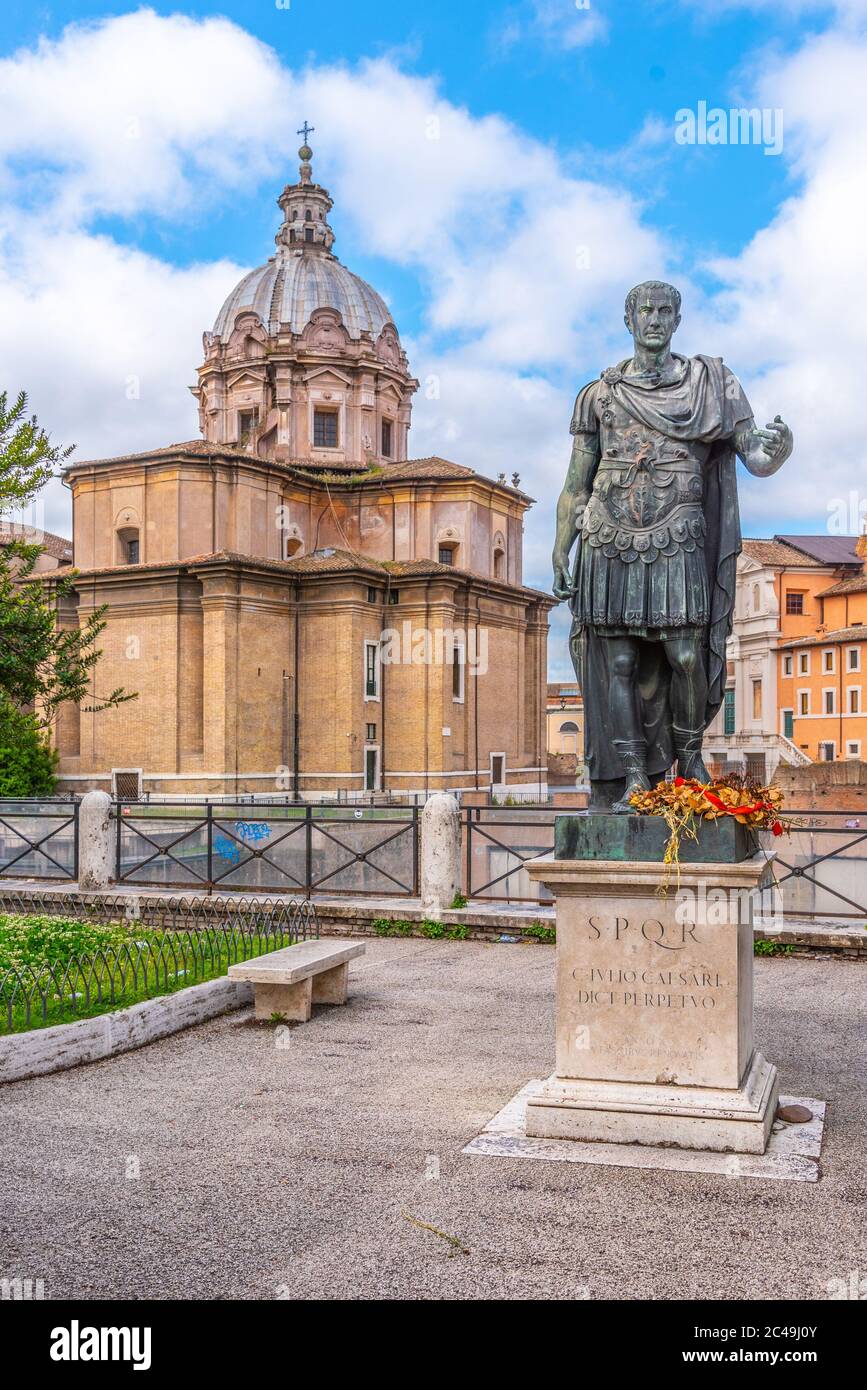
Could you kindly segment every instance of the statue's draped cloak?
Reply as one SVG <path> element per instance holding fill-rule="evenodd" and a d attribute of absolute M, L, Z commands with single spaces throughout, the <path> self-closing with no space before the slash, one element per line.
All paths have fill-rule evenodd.
<path fill-rule="evenodd" d="M 598 397 L 605 390 L 636 422 L 673 440 L 700 442 L 711 446 L 705 466 L 703 506 L 707 530 L 704 552 L 710 599 L 710 617 L 703 645 L 708 682 L 705 728 L 722 704 L 726 681 L 726 640 L 731 631 L 737 564 L 741 543 L 733 438 L 738 426 L 752 418 L 752 411 L 739 383 L 719 358 L 700 355 L 683 361 L 689 376 L 689 390 L 684 397 L 682 377 L 675 393 L 670 386 L 624 375 L 628 359 L 579 392 L 572 421 L 572 434 L 599 434 Z M 585 707 L 585 756 L 592 781 L 622 778 L 624 771 L 612 742 L 618 732 L 610 727 L 607 643 L 592 627 L 574 624 L 570 644 Z M 660 642 L 642 642 L 638 681 L 640 706 L 648 745 L 648 773 L 662 775 L 673 763 L 668 700 L 669 671 Z"/>

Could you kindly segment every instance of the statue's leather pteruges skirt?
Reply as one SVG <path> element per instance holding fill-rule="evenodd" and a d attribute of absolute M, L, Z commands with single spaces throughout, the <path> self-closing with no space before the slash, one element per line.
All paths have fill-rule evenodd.
<path fill-rule="evenodd" d="M 608 508 L 605 497 L 594 492 L 585 510 L 575 572 L 573 611 L 577 623 L 593 626 L 599 635 L 628 635 L 660 638 L 683 635 L 685 629 L 706 628 L 710 616 L 709 587 L 704 549 L 705 521 L 700 501 L 677 501 L 650 525 L 636 525 L 634 520 L 626 524 L 619 508 Z"/>

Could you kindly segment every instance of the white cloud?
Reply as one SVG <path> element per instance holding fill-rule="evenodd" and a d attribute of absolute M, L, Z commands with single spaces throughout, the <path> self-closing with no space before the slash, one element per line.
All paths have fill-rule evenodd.
<path fill-rule="evenodd" d="M 867 13 L 867 0 L 679 0 L 682 5 L 699 11 L 702 19 L 712 20 L 727 12 L 744 10 L 771 12 L 774 16 L 797 17 L 804 15 L 831 14 L 845 22 L 856 22 Z"/>
<path fill-rule="evenodd" d="M 78 457 L 105 456 L 192 436 L 198 429 L 188 386 L 200 357 L 200 334 L 243 269 L 223 263 L 179 269 L 88 230 L 93 214 L 148 215 L 192 225 L 192 213 L 251 186 L 278 159 L 261 132 L 293 130 L 289 110 L 315 113 L 317 173 L 334 191 L 338 252 L 348 239 L 417 272 L 428 294 L 429 330 L 412 346 L 416 373 L 442 376 L 440 400 L 418 399 L 413 453 L 443 452 L 488 472 L 517 470 L 546 505 L 534 514 L 530 535 L 548 536 L 550 498 L 568 456 L 573 364 L 586 375 L 598 369 L 593 348 L 610 333 L 618 343 L 623 284 L 662 267 L 662 248 L 627 195 L 598 183 L 566 177 L 552 153 L 498 116 L 478 118 L 445 100 L 433 80 L 408 76 L 388 60 L 288 73 L 265 47 L 226 20 L 195 21 L 145 12 L 80 27 L 0 64 L 0 143 L 9 208 L 0 249 L 0 380 L 29 387 L 33 407 L 57 437 L 78 442 Z M 24 166 L 39 171 L 40 211 L 30 210 L 35 187 L 21 178 Z M 47 524 L 61 528 L 65 493 L 53 497 Z M 127 377 L 141 377 L 141 399 L 127 400 Z M 135 140 L 125 134 L 129 119 L 138 122 Z"/>
<path fill-rule="evenodd" d="M 809 39 L 798 53 L 766 70 L 756 94 L 757 102 L 785 110 L 786 156 L 803 183 L 737 257 L 716 260 L 710 265 L 722 284 L 721 292 L 702 306 L 695 329 L 725 357 L 743 379 L 761 423 L 780 412 L 795 431 L 796 452 L 774 481 L 745 481 L 742 502 L 754 529 L 779 530 L 781 516 L 813 525 L 825 518 L 832 499 L 847 496 L 853 486 L 867 493 L 862 365 L 867 355 L 867 325 L 863 310 L 864 262 L 863 222 L 867 211 L 867 168 L 862 157 L 867 135 L 867 114 L 857 94 L 867 86 L 867 39 L 837 33 Z"/>
<path fill-rule="evenodd" d="M 189 390 L 201 351 L 200 336 L 243 269 L 226 260 L 181 268 L 92 232 L 93 215 L 160 218 L 169 226 L 187 225 L 194 250 L 196 219 L 223 200 L 268 200 L 285 176 L 295 111 L 307 111 L 316 128 L 317 175 L 333 189 L 339 253 L 351 241 L 416 273 L 426 297 L 426 325 L 407 345 L 418 377 L 439 376 L 440 398 L 416 397 L 413 454 L 441 453 L 491 474 L 517 472 L 539 503 L 529 515 L 525 573 L 530 582 L 547 583 L 553 509 L 568 456 L 570 406 L 577 387 L 628 350 L 621 309 L 624 291 L 642 277 L 665 275 L 687 292 L 681 348 L 723 353 L 744 381 L 761 420 L 782 412 L 796 432 L 796 454 L 776 480 L 742 484 L 747 529 L 754 533 L 815 522 L 833 496 L 844 496 L 865 477 L 860 375 L 867 352 L 867 323 L 860 308 L 867 173 L 863 164 L 867 117 L 857 95 L 867 87 L 867 41 L 849 31 L 807 38 L 798 54 L 773 60 L 759 82 L 756 101 L 785 110 L 785 159 L 798 181 L 796 191 L 740 255 L 712 263 L 720 291 L 703 297 L 666 259 L 665 244 L 611 170 L 606 181 L 567 174 L 552 152 L 498 116 L 477 117 L 445 100 L 435 81 L 405 74 L 391 61 L 287 71 L 262 44 L 225 19 L 199 21 L 144 12 L 81 27 L 0 63 L 0 181 L 6 209 L 0 224 L 0 383 L 29 388 L 33 408 L 58 441 L 76 441 L 79 457 L 105 456 L 193 437 L 198 427 Z M 68 500 L 63 492 L 51 496 L 47 524 L 62 531 Z M 128 399 L 128 377 L 140 377 L 140 399 Z M 139 137 L 127 138 L 125 121 L 138 120 Z M 659 157 L 647 128 L 648 158 Z"/>
<path fill-rule="evenodd" d="M 143 211 L 172 216 L 207 198 L 210 186 L 217 192 L 244 187 L 274 167 L 280 116 L 287 97 L 286 77 L 272 51 L 228 20 L 214 17 L 200 21 L 175 15 L 166 20 L 145 9 L 105 21 L 70 25 L 57 42 L 42 39 L 33 50 L 21 50 L 0 62 L 0 158 L 4 165 L 3 195 L 51 201 L 59 218 L 74 220 L 105 212 L 130 216 Z M 21 168 L 38 171 L 28 177 Z"/>
<path fill-rule="evenodd" d="M 0 379 L 12 394 L 23 387 L 29 391 L 29 406 L 57 443 L 77 445 L 75 458 L 107 457 L 191 438 L 196 432 L 194 402 L 188 390 L 201 349 L 203 305 L 219 304 L 240 277 L 241 268 L 227 261 L 179 268 L 77 229 L 62 230 L 42 219 L 24 218 L 6 226 L 0 245 Z M 67 493 L 59 483 L 45 492 L 45 529 L 70 533 L 70 505 Z"/>
<path fill-rule="evenodd" d="M 505 52 L 519 43 L 535 40 L 540 41 L 550 48 L 558 48 L 568 52 L 603 40 L 607 37 L 609 26 L 600 0 L 524 0 L 521 6 L 508 10 L 497 37 L 499 48 Z"/>

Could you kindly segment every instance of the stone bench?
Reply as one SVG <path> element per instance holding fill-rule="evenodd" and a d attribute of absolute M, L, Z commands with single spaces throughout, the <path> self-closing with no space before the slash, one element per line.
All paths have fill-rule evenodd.
<path fill-rule="evenodd" d="M 311 940 L 288 947 L 230 966 L 228 973 L 230 979 L 251 982 L 254 987 L 256 1019 L 268 1020 L 275 1014 L 279 1014 L 289 1021 L 309 1021 L 312 1003 L 345 1004 L 348 991 L 348 961 L 365 953 L 365 944 Z"/>

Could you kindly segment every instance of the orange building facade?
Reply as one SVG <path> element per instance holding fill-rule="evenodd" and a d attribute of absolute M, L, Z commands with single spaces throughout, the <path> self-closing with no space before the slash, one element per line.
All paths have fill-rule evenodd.
<path fill-rule="evenodd" d="M 864 572 L 804 594 L 809 611 L 790 618 L 779 647 L 779 682 L 781 714 L 792 739 L 814 762 L 864 758 L 867 747 L 867 565 Z"/>

